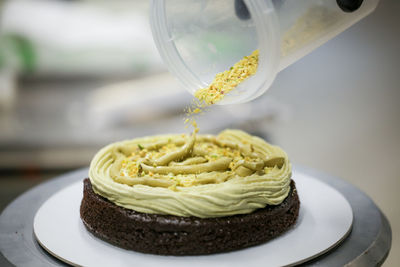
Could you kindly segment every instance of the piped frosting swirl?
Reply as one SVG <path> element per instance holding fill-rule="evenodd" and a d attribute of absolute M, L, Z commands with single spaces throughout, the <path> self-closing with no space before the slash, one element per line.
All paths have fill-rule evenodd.
<path fill-rule="evenodd" d="M 89 175 L 94 191 L 117 205 L 143 213 L 166 214 L 181 216 L 193 216 L 202 218 L 217 217 L 248 213 L 268 205 L 278 205 L 286 198 L 290 190 L 291 166 L 286 154 L 283 150 L 276 146 L 272 146 L 263 140 L 239 130 L 226 130 L 215 136 L 211 135 L 164 135 L 140 138 L 110 144 L 99 151 L 93 159 L 90 166 Z"/>

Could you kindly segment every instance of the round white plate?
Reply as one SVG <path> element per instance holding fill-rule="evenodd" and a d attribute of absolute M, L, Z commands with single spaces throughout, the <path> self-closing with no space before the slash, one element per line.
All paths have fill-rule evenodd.
<path fill-rule="evenodd" d="M 193 266 L 247 266 L 281 266 L 297 264 L 306 261 L 327 251 L 344 239 L 350 231 L 353 219 L 352 209 L 347 201 L 338 191 L 326 184 L 306 174 L 295 172 L 293 175 L 301 202 L 299 218 L 294 228 L 282 235 L 264 244 L 232 252 L 202 256 L 160 256 L 135 252 L 122 249 L 109 244 L 95 237 L 88 232 L 81 221 L 79 210 L 83 192 L 83 182 L 77 182 L 61 190 L 48 199 L 39 209 L 35 215 L 33 228 L 36 238 L 43 248 L 56 257 L 70 264 L 84 266 L 161 266 L 166 267 Z"/>

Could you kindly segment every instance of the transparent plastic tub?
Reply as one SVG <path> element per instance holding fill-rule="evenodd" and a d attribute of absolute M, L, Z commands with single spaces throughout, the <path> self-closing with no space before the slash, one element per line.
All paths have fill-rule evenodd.
<path fill-rule="evenodd" d="M 154 39 L 161 56 L 170 71 L 182 82 L 184 87 L 192 94 L 197 90 L 210 84 L 216 74 L 228 69 L 242 58 L 251 54 L 254 50 L 260 49 L 258 72 L 238 85 L 235 90 L 225 96 L 219 104 L 227 104 L 247 102 L 263 94 L 272 84 L 278 72 L 291 64 L 349 27 L 367 15 L 375 9 L 380 0 L 367 0 L 354 2 L 362 2 L 360 6 L 351 12 L 346 6 L 339 6 L 340 2 L 350 2 L 345 0 L 244 0 L 243 2 L 231 0 L 152 0 L 150 21 Z"/>

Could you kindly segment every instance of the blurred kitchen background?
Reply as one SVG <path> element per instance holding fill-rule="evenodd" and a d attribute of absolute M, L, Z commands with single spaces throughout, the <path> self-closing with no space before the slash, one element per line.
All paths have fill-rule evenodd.
<path fill-rule="evenodd" d="M 183 110 L 192 98 L 166 70 L 154 45 L 148 21 L 148 1 L 117 0 L 109 1 L 12 0 L 0 2 L 0 212 L 12 200 L 32 186 L 68 171 L 87 166 L 95 152 L 101 147 L 113 141 L 135 137 L 170 132 L 188 132 L 183 123 Z M 199 118 L 202 132 L 215 133 L 227 127 L 244 129 L 284 148 L 288 153 L 293 163 L 311 167 L 341 177 L 366 192 L 384 212 L 391 223 L 393 234 L 392 250 L 384 266 L 400 266 L 400 211 L 399 207 L 400 171 L 400 1 L 382 0 L 375 12 L 337 37 L 280 73 L 273 85 L 265 95 L 250 103 L 232 106 L 217 107 Z"/>

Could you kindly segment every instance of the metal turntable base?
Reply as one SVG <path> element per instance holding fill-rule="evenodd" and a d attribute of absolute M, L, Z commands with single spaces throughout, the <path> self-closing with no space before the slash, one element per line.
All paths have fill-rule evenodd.
<path fill-rule="evenodd" d="M 386 217 L 368 196 L 354 186 L 336 177 L 309 168 L 295 166 L 294 170 L 313 176 L 335 188 L 344 195 L 351 205 L 354 215 L 353 228 L 351 233 L 339 246 L 316 258 L 300 265 L 303 266 L 378 266 L 382 264 L 390 251 L 392 235 L 390 225 Z M 11 203 L 2 213 L 0 217 L 0 259 L 0 265 L 9 266 L 54 266 L 67 266 L 66 264 L 58 260 L 42 249 L 33 236 L 33 220 L 37 210 L 50 196 L 67 185 L 87 177 L 88 169 L 84 168 L 57 177 L 37 186 L 23 194 Z"/>

